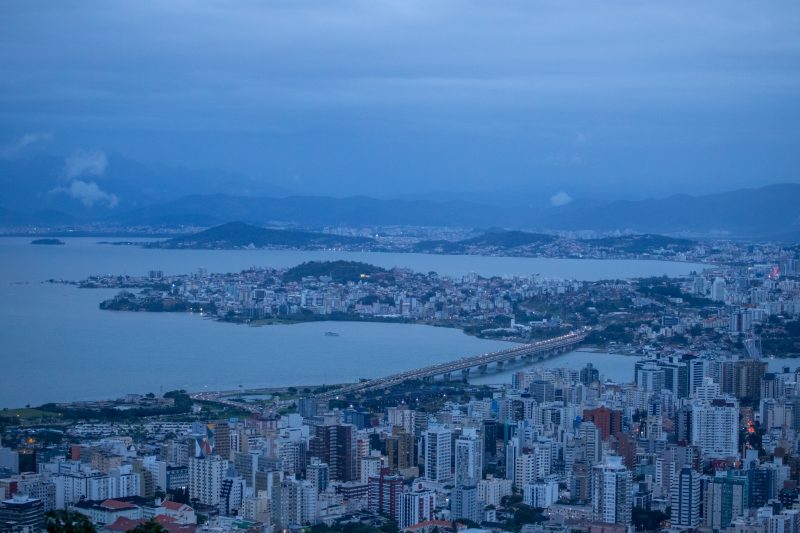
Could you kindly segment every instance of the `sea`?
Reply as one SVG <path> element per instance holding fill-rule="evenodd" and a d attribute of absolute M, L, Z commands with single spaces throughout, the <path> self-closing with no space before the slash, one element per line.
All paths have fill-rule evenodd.
<path fill-rule="evenodd" d="M 658 275 L 681 275 L 704 269 L 702 264 L 641 260 L 553 259 L 330 251 L 236 250 L 166 250 L 100 243 L 129 240 L 122 238 L 62 238 L 66 245 L 31 245 L 31 238 L 0 236 L 0 409 L 47 403 L 120 398 L 129 393 L 161 393 L 177 389 L 194 391 L 341 383 L 368 378 L 509 347 L 511 343 L 473 338 L 456 329 L 407 324 L 324 322 L 256 327 L 216 322 L 195 314 L 100 311 L 99 303 L 118 292 L 106 289 L 81 289 L 71 285 L 46 282 L 51 279 L 77 281 L 94 274 L 146 275 L 148 270 L 162 270 L 166 275 L 190 273 L 202 268 L 209 272 L 236 272 L 252 267 L 288 267 L 310 260 L 356 260 L 384 267 L 402 267 L 449 276 L 477 275 L 526 276 L 581 280 L 620 279 Z M 576 350 L 540 364 L 580 368 L 590 361 L 607 377 L 619 381 L 631 380 L 635 357 Z M 511 381 L 508 372 L 476 376 L 474 381 L 493 384 Z M 339 336 L 324 335 L 331 330 Z"/>

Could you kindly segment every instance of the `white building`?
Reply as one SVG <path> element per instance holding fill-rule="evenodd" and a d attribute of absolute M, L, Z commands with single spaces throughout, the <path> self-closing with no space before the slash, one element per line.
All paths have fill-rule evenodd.
<path fill-rule="evenodd" d="M 557 502 L 559 497 L 559 485 L 557 476 L 549 476 L 545 480 L 530 484 L 525 485 L 523 489 L 523 499 L 524 503 L 532 507 L 539 508 L 546 508 Z"/>
<path fill-rule="evenodd" d="M 672 526 L 680 528 L 696 528 L 700 523 L 700 506 L 702 497 L 701 490 L 701 475 L 689 466 L 682 466 L 675 474 L 673 478 L 673 487 L 671 491 L 671 522 Z"/>
<path fill-rule="evenodd" d="M 622 457 L 616 456 L 607 456 L 604 463 L 593 466 L 592 503 L 592 511 L 593 520 L 606 523 L 628 525 L 631 520 L 631 496 L 632 476 L 622 463 Z"/>
<path fill-rule="evenodd" d="M 482 457 L 483 443 L 479 436 L 474 428 L 465 428 L 462 436 L 456 439 L 455 444 L 455 485 L 474 484 L 482 477 L 483 463 Z"/>
<path fill-rule="evenodd" d="M 228 461 L 216 455 L 212 455 L 206 458 L 191 458 L 189 461 L 189 494 L 192 499 L 196 498 L 202 504 L 215 506 L 219 505 L 222 488 L 222 484 L 228 469 Z"/>
<path fill-rule="evenodd" d="M 485 506 L 492 505 L 496 507 L 500 506 L 502 498 L 512 494 L 512 480 L 489 477 L 486 479 L 480 480 L 477 485 L 479 499 Z"/>
<path fill-rule="evenodd" d="M 704 456 L 708 458 L 726 458 L 738 456 L 738 430 L 739 414 L 738 401 L 727 398 L 718 398 L 708 402 L 702 401 L 692 402 L 692 419 L 691 438 L 692 444 L 700 446 Z"/>
<path fill-rule="evenodd" d="M 453 474 L 451 468 L 451 449 L 452 435 L 450 430 L 440 426 L 431 426 L 424 434 L 424 456 L 425 460 L 424 467 L 424 476 L 427 480 L 442 482 L 448 482 L 453 480 Z"/>
<path fill-rule="evenodd" d="M 434 491 L 430 490 L 424 490 L 421 484 L 418 484 L 411 492 L 405 492 L 400 495 L 400 519 L 399 528 L 403 529 L 413 525 L 433 519 L 436 502 L 436 495 Z"/>

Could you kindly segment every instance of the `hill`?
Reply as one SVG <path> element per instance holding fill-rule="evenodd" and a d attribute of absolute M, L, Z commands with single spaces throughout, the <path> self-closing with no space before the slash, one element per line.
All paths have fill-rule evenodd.
<path fill-rule="evenodd" d="M 195 249 L 224 249 L 252 247 L 257 248 L 327 248 L 354 247 L 371 243 L 371 239 L 360 237 L 339 236 L 328 234 L 288 230 L 263 228 L 238 222 L 231 222 L 193 234 L 147 244 L 145 246 L 150 248 Z"/>
<path fill-rule="evenodd" d="M 698 242 L 688 239 L 682 239 L 667 237 L 662 235 L 644 234 L 638 234 L 636 235 L 627 235 L 623 236 L 584 240 L 584 242 L 597 248 L 611 250 L 618 252 L 634 254 L 641 254 L 650 253 L 661 249 L 670 250 L 676 252 L 686 252 L 694 248 Z"/>
<path fill-rule="evenodd" d="M 461 201 L 441 202 L 418 200 L 388 200 L 363 197 L 334 198 L 309 196 L 269 197 L 248 197 L 216 194 L 187 196 L 165 204 L 157 204 L 121 213 L 107 219 L 111 223 L 129 225 L 212 225 L 233 221 L 242 221 L 253 224 L 265 224 L 296 225 L 305 227 L 383 225 L 441 226 L 454 225 L 465 227 L 511 225 L 516 217 L 507 216 L 507 210 L 499 207 L 476 204 Z"/>
<path fill-rule="evenodd" d="M 333 281 L 341 283 L 374 280 L 388 280 L 391 276 L 390 272 L 382 268 L 367 263 L 340 260 L 336 261 L 317 261 L 305 262 L 286 271 L 283 276 L 284 282 L 300 281 L 305 277 L 312 277 L 329 276 Z"/>
<path fill-rule="evenodd" d="M 509 251 L 524 248 L 530 249 L 554 242 L 556 237 L 549 235 L 512 230 L 513 231 L 494 230 L 475 237 L 454 242 L 441 240 L 423 241 L 414 246 L 414 251 L 422 253 L 465 253 L 478 248 L 484 251 Z"/>

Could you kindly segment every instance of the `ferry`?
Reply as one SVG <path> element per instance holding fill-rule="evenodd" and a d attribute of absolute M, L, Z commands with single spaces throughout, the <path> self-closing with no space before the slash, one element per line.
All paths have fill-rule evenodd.
<path fill-rule="evenodd" d="M 330 337 L 338 337 L 339 335 L 339 333 L 330 331 L 326 331 L 325 333 L 324 331 L 324 335 Z"/>

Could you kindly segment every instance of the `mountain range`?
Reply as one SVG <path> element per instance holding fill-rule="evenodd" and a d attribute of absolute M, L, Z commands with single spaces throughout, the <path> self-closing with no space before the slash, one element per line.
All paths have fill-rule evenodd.
<path fill-rule="evenodd" d="M 766 238 L 797 241 L 800 236 L 800 184 L 779 184 L 756 189 L 747 189 L 701 196 L 678 195 L 660 199 L 615 202 L 600 206 L 582 205 L 577 202 L 565 206 L 548 208 L 522 207 L 513 208 L 462 201 L 439 202 L 420 200 L 391 200 L 362 197 L 339 198 L 323 197 L 244 197 L 218 194 L 187 196 L 171 202 L 153 205 L 120 213 L 107 218 L 108 222 L 123 225 L 172 225 L 183 224 L 207 226 L 238 220 L 257 224 L 309 228 L 343 225 L 352 226 L 387 225 L 444 226 L 479 228 L 497 227 L 546 231 L 571 231 L 590 230 L 602 232 L 621 231 L 702 237 Z"/>
<path fill-rule="evenodd" d="M 211 170 L 198 170 L 141 163 L 113 154 L 89 154 L 67 159 L 45 155 L 29 159 L 0 159 L 0 227 L 13 228 L 34 226 L 59 227 L 90 224 L 115 226 L 208 227 L 235 221 L 286 228 L 317 229 L 333 226 L 366 226 L 405 225 L 442 227 L 522 229 L 542 232 L 591 230 L 601 232 L 623 231 L 701 237 L 767 238 L 790 241 L 800 241 L 800 184 L 782 184 L 698 196 L 677 195 L 656 199 L 618 201 L 602 204 L 577 196 L 561 205 L 551 205 L 547 201 L 511 203 L 496 202 L 489 197 L 440 201 L 418 198 L 395 199 L 358 197 L 291 196 L 290 190 L 233 173 Z"/>

